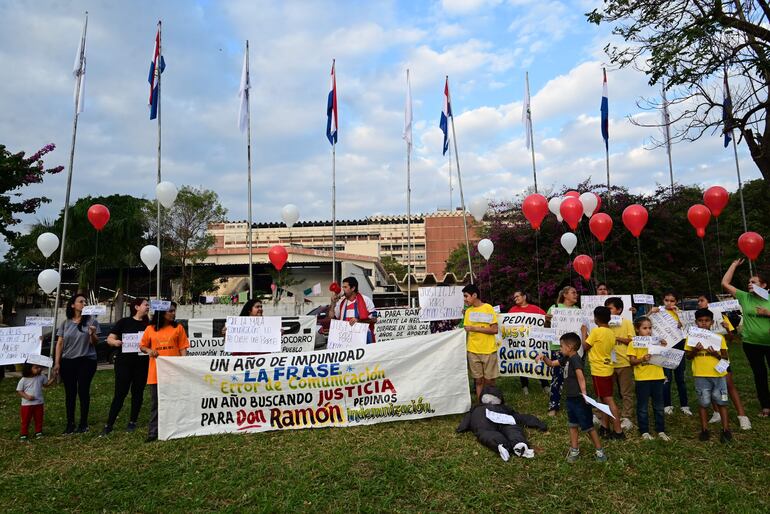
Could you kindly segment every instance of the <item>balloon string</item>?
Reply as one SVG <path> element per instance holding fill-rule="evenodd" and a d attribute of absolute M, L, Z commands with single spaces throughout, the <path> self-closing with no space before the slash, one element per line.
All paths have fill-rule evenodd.
<path fill-rule="evenodd" d="M 722 261 L 721 242 L 719 228 L 719 222 L 717 216 L 716 221 L 717 246 L 719 276 L 723 276 L 722 265 Z"/>
<path fill-rule="evenodd" d="M 98 299 L 99 291 L 97 285 L 97 271 L 98 263 L 97 265 L 98 257 L 98 249 L 99 235 L 99 231 L 96 231 L 95 255 L 94 262 L 94 278 L 93 287 L 95 295 L 96 301 L 98 304 Z"/>
<path fill-rule="evenodd" d="M 536 272 L 537 286 L 538 304 L 540 307 L 541 303 L 540 278 L 539 255 L 539 230 L 536 230 L 535 233 L 536 255 Z"/>
<path fill-rule="evenodd" d="M 641 283 L 642 291 L 643 294 L 646 294 L 644 279 L 643 269 L 642 265 L 641 250 L 640 239 L 641 238 L 637 237 L 637 251 L 639 266 Z"/>
<path fill-rule="evenodd" d="M 706 274 L 707 276 L 707 280 L 709 295 L 709 299 L 713 298 L 712 294 L 712 290 L 710 278 L 710 273 L 708 267 L 708 263 L 707 259 L 705 246 L 705 242 L 704 238 L 699 238 L 701 239 L 704 261 Z"/>
<path fill-rule="evenodd" d="M 604 282 L 606 285 L 607 281 L 607 269 L 605 256 L 604 249 L 604 243 L 600 242 L 602 261 L 603 266 Z"/>

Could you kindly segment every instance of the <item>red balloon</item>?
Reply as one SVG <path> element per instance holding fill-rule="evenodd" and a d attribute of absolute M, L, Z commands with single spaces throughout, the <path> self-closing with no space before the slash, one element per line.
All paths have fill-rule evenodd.
<path fill-rule="evenodd" d="M 572 230 L 576 230 L 579 222 L 583 214 L 583 206 L 579 199 L 573 196 L 571 196 L 564 199 L 560 206 L 560 213 L 562 217 L 568 224 Z"/>
<path fill-rule="evenodd" d="M 340 293 L 341 292 L 341 288 L 339 284 L 336 282 L 332 282 L 329 287 L 329 290 L 335 294 L 335 295 Z"/>
<path fill-rule="evenodd" d="M 592 258 L 586 255 L 581 254 L 575 257 L 573 261 L 573 267 L 586 281 L 590 280 L 591 275 L 593 267 L 593 262 Z"/>
<path fill-rule="evenodd" d="M 764 246 L 764 240 L 761 235 L 755 232 L 747 232 L 738 237 L 738 246 L 741 252 L 748 258 L 753 261 L 756 260 L 759 255 L 762 251 Z"/>
<path fill-rule="evenodd" d="M 572 190 L 570 190 L 564 194 L 564 198 L 569 197 L 579 198 L 580 194 L 579 192 Z"/>
<path fill-rule="evenodd" d="M 729 200 L 729 195 L 726 189 L 720 186 L 712 186 L 705 191 L 703 197 L 704 203 L 710 210 L 712 215 L 716 218 L 718 218 L 722 211 L 726 206 Z"/>
<path fill-rule="evenodd" d="M 593 193 L 596 197 L 597 201 L 597 205 L 592 215 L 597 213 L 600 211 L 602 204 L 602 200 L 599 194 Z"/>
<path fill-rule="evenodd" d="M 268 256 L 270 261 L 276 269 L 280 271 L 288 259 L 288 255 L 287 251 L 283 246 L 279 245 L 274 245 L 268 252 Z"/>
<path fill-rule="evenodd" d="M 522 205 L 523 212 L 526 218 L 530 223 L 533 229 L 539 230 L 541 225 L 542 221 L 549 211 L 548 206 L 548 200 L 543 195 L 537 194 L 531 194 L 526 197 Z"/>
<path fill-rule="evenodd" d="M 687 214 L 688 219 L 690 223 L 696 230 L 696 234 L 701 239 L 705 237 L 705 229 L 709 223 L 711 215 L 709 208 L 701 204 L 697 204 L 690 207 Z"/>
<path fill-rule="evenodd" d="M 589 227 L 591 232 L 600 242 L 604 242 L 608 236 L 613 226 L 612 218 L 607 213 L 596 213 L 589 221 Z"/>
<path fill-rule="evenodd" d="M 108 208 L 101 204 L 94 204 L 88 209 L 87 214 L 88 220 L 97 231 L 101 231 L 110 219 L 110 213 Z"/>
<path fill-rule="evenodd" d="M 625 209 L 622 214 L 622 220 L 626 228 L 631 232 L 634 237 L 639 237 L 648 220 L 648 213 L 645 207 L 638 204 L 633 204 Z"/>

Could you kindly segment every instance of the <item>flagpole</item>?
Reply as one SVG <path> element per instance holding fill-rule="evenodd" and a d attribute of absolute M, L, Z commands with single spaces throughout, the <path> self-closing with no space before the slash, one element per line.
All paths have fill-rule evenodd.
<path fill-rule="evenodd" d="M 159 19 L 158 26 L 158 61 L 153 72 L 157 75 L 157 124 L 158 134 L 157 157 L 157 180 L 156 187 L 161 181 L 161 69 L 162 54 L 161 37 L 161 22 Z M 157 247 L 161 251 L 161 209 L 160 200 L 156 198 L 157 208 Z M 161 259 L 157 262 L 156 281 L 156 298 L 161 299 Z"/>
<path fill-rule="evenodd" d="M 448 152 L 449 160 L 449 212 L 451 213 L 453 210 L 453 195 L 452 172 L 452 160 L 451 158 L 452 152 Z"/>
<path fill-rule="evenodd" d="M 333 283 L 337 283 L 336 272 L 336 143 L 332 142 L 332 147 L 332 256 L 333 278 Z"/>
<path fill-rule="evenodd" d="M 533 126 L 531 112 L 530 98 L 529 89 L 528 72 L 525 72 L 526 91 L 527 97 L 525 100 L 527 103 L 527 112 L 526 112 L 528 123 L 529 138 L 531 153 L 531 157 L 534 181 L 534 189 L 535 193 L 538 193 L 536 169 L 535 151 L 534 146 Z"/>
<path fill-rule="evenodd" d="M 246 39 L 246 51 L 245 59 L 246 79 L 247 83 L 244 93 L 246 97 L 247 131 L 247 164 L 248 186 L 248 230 L 249 280 L 249 299 L 254 299 L 253 276 L 253 246 L 252 223 L 252 186 L 251 163 L 251 135 L 250 112 L 250 92 L 249 63 L 249 43 Z"/>
<path fill-rule="evenodd" d="M 410 179 L 411 157 L 411 148 L 412 144 L 411 135 L 411 119 L 404 121 L 409 124 L 409 133 L 407 141 L 407 230 L 407 291 L 408 307 L 412 308 L 411 295 L 412 256 L 411 223 L 411 186 Z M 409 68 L 406 72 L 409 101 L 408 107 L 409 111 L 409 115 L 411 118 L 411 98 L 409 76 Z M 406 129 L 403 137 L 407 138 Z"/>
<path fill-rule="evenodd" d="M 601 123 L 602 133 L 605 144 L 605 161 L 607 181 L 607 198 L 608 208 L 611 204 L 611 195 L 610 174 L 609 159 L 608 142 L 609 138 L 608 129 L 609 122 L 608 105 L 608 93 L 607 84 L 606 69 L 603 67 L 603 91 L 601 113 L 602 111 L 602 119 Z"/>
<path fill-rule="evenodd" d="M 59 261 L 58 265 L 59 283 L 57 284 L 53 310 L 53 323 L 50 348 L 50 357 L 55 359 L 55 350 L 57 342 L 56 337 L 56 332 L 61 284 L 62 278 L 64 254 L 66 244 L 69 206 L 73 171 L 76 139 L 79 114 L 80 110 L 80 100 L 85 62 L 85 45 L 87 29 L 88 13 L 86 10 L 84 25 L 80 45 L 79 65 L 76 82 L 75 103 L 70 153 L 69 158 L 68 173 L 66 189 L 61 242 L 59 248 Z"/>
<path fill-rule="evenodd" d="M 471 284 L 474 284 L 474 276 L 470 253 L 470 247 L 467 222 L 467 215 L 462 184 L 460 167 L 459 162 L 459 157 L 456 140 L 456 133 L 454 121 L 454 115 L 450 115 L 452 130 L 452 139 L 455 155 L 455 159 L 458 176 L 458 185 L 460 192 L 461 207 L 463 215 L 463 223 L 467 257 L 470 275 Z M 446 79 L 448 84 L 448 76 L 447 74 Z M 449 103 L 451 106 L 451 101 Z"/>
<path fill-rule="evenodd" d="M 662 93 L 664 116 L 664 120 L 666 143 L 670 176 L 671 192 L 672 198 L 674 194 L 673 164 L 672 163 L 672 150 L 670 136 L 670 116 L 668 110 L 668 104 L 665 87 L 665 80 L 662 81 Z"/>

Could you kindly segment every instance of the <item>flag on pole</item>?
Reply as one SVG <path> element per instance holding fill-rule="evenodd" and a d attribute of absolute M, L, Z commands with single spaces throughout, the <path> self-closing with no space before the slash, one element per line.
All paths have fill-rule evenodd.
<path fill-rule="evenodd" d="M 150 87 L 150 92 L 148 104 L 150 109 L 150 119 L 156 119 L 160 99 L 159 96 L 159 82 L 160 74 L 165 70 L 165 63 L 161 49 L 161 23 L 159 20 L 155 41 L 154 49 L 150 64 L 148 80 Z"/>
<path fill-rule="evenodd" d="M 243 67 L 238 96 L 240 100 L 239 107 L 239 114 L 238 125 L 241 132 L 245 131 L 248 125 L 249 105 L 249 96 L 250 82 L 248 56 L 248 41 L 246 42 L 247 49 L 244 55 Z"/>
<path fill-rule="evenodd" d="M 724 127 L 723 129 L 724 139 L 724 147 L 727 148 L 732 139 L 732 127 L 731 123 L 732 113 L 732 103 L 730 95 L 727 75 L 726 70 L 724 76 L 723 106 L 722 119 Z"/>
<path fill-rule="evenodd" d="M 86 12 L 83 30 L 81 38 L 76 54 L 72 73 L 75 78 L 74 95 L 74 100 L 78 114 L 83 112 L 84 108 L 85 75 L 86 71 L 86 34 L 88 13 Z M 80 84 L 79 90 L 78 83 Z"/>
<path fill-rule="evenodd" d="M 443 132 L 444 137 L 443 140 L 443 154 L 445 155 L 449 147 L 448 128 L 448 122 L 450 117 L 452 117 L 451 104 L 448 83 L 448 76 L 445 83 L 444 100 L 440 121 L 440 127 Z"/>
<path fill-rule="evenodd" d="M 531 103 L 528 79 L 528 73 L 525 80 L 525 89 L 524 102 L 522 108 L 522 120 L 525 130 L 525 140 L 527 149 L 529 149 L 531 145 L 531 133 L 532 129 L 531 108 Z"/>
<path fill-rule="evenodd" d="M 327 103 L 327 122 L 326 135 L 331 145 L 335 145 L 338 140 L 338 116 L 337 93 L 336 86 L 335 61 L 333 60 L 331 72 L 330 87 Z"/>
<path fill-rule="evenodd" d="M 603 90 L 601 104 L 601 132 L 605 143 L 605 147 L 608 151 L 608 141 L 609 137 L 608 130 L 608 90 L 607 81 L 606 70 L 607 69 L 603 68 Z"/>
<path fill-rule="evenodd" d="M 305 289 L 303 292 L 305 297 L 306 296 L 320 296 L 322 292 L 320 283 L 316 283 L 316 284 L 312 286 L 312 288 Z"/>
<path fill-rule="evenodd" d="M 412 126 L 413 122 L 412 103 L 411 88 L 410 84 L 409 71 L 407 68 L 407 86 L 405 110 L 405 123 L 402 137 L 406 142 L 411 149 L 412 143 Z"/>

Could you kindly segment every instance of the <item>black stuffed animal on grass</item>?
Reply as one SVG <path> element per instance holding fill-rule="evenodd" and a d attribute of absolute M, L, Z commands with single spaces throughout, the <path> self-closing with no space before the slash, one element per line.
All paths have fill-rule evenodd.
<path fill-rule="evenodd" d="M 534 452 L 530 447 L 524 431 L 524 427 L 532 427 L 546 433 L 548 426 L 535 416 L 519 413 L 505 404 L 502 393 L 496 386 L 485 386 L 481 395 L 481 403 L 466 413 L 455 432 L 460 433 L 471 430 L 477 438 L 480 443 L 497 452 L 504 461 L 508 461 L 511 454 L 522 457 L 529 458 L 534 457 Z"/>

